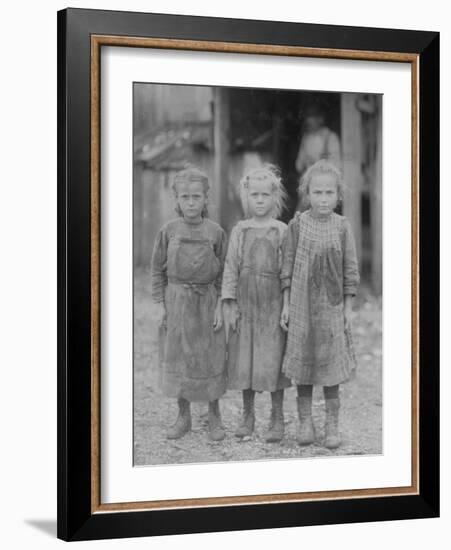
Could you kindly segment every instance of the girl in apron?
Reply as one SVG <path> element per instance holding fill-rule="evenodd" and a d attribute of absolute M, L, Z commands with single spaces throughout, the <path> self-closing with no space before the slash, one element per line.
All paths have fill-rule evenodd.
<path fill-rule="evenodd" d="M 282 359 L 285 343 L 285 336 L 280 325 L 282 298 L 280 278 L 282 244 L 286 231 L 286 225 L 276 219 L 280 214 L 284 203 L 285 191 L 275 167 L 268 165 L 248 173 L 240 182 L 240 193 L 244 212 L 247 219 L 238 223 L 232 230 L 224 271 L 222 290 L 225 326 L 228 342 L 228 389 L 242 390 L 243 404 L 243 414 L 235 435 L 240 438 L 251 436 L 255 425 L 254 402 L 255 392 L 270 392 L 272 407 L 269 425 L 264 438 L 269 442 L 279 442 L 284 434 L 283 399 L 284 389 L 291 383 L 281 372 Z"/>
<path fill-rule="evenodd" d="M 152 257 L 152 289 L 153 301 L 157 304 L 160 329 L 160 388 L 166 396 L 176 398 L 178 405 L 178 417 L 167 433 L 168 439 L 178 439 L 191 430 L 190 402 L 195 401 L 207 401 L 209 405 L 209 438 L 215 441 L 222 440 L 226 436 L 221 420 L 218 400 L 226 390 L 225 335 L 223 326 L 220 296 L 222 272 L 226 249 L 226 236 L 221 227 L 206 217 L 209 186 L 208 176 L 194 168 L 189 168 L 176 174 L 173 184 L 176 207 L 179 218 L 166 223 L 160 230 L 157 236 Z"/>

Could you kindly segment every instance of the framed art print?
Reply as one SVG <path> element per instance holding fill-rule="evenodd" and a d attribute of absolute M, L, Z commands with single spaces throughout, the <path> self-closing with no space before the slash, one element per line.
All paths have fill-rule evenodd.
<path fill-rule="evenodd" d="M 59 204 L 58 537 L 75 540 L 430 517 L 439 514 L 438 369 L 438 99 L 439 35 L 431 32 L 70 9 L 58 13 L 58 197 Z"/>

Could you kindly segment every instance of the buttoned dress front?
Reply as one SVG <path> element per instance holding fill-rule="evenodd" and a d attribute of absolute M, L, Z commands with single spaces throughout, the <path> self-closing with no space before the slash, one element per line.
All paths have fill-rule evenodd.
<path fill-rule="evenodd" d="M 221 227 L 210 219 L 204 219 L 198 224 L 189 224 L 181 218 L 167 223 L 161 229 L 156 239 L 152 259 L 152 291 L 154 302 L 165 302 L 167 314 L 166 328 L 160 330 L 160 386 L 164 394 L 170 397 L 184 398 L 190 401 L 211 401 L 217 399 L 226 391 L 226 366 L 225 333 L 223 328 L 217 331 L 213 330 L 214 314 L 221 287 L 221 279 L 226 249 L 226 236 Z"/>
<path fill-rule="evenodd" d="M 285 237 L 286 225 L 282 222 L 273 219 L 266 225 L 257 224 L 252 220 L 245 220 L 237 224 L 232 231 L 223 276 L 222 299 L 236 299 L 239 310 L 238 330 L 230 334 L 228 349 L 228 389 L 267 391 L 272 392 L 290 386 L 291 382 L 281 373 L 282 358 L 285 346 L 285 335 L 280 326 L 282 299 L 280 277 L 282 244 Z"/>

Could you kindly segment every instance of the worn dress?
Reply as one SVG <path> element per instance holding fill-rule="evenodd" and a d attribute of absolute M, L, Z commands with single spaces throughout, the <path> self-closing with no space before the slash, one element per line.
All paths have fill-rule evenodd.
<path fill-rule="evenodd" d="M 237 301 L 240 314 L 237 332 L 232 332 L 229 340 L 228 369 L 228 388 L 241 390 L 250 389 L 258 391 L 275 391 L 289 386 L 290 382 L 281 372 L 282 359 L 285 346 L 285 335 L 280 326 L 280 320 L 282 301 L 280 278 L 282 244 L 286 231 L 286 225 L 276 219 L 264 226 L 257 224 L 252 220 L 245 220 L 237 224 L 232 231 L 224 269 L 222 289 L 222 299 L 232 299 Z"/>
<path fill-rule="evenodd" d="M 186 222 L 183 217 L 169 222 L 162 227 L 157 236 L 152 257 L 152 294 L 154 302 L 165 302 L 167 314 L 166 328 L 160 330 L 160 384 L 162 392 L 169 397 L 184 398 L 190 401 L 211 401 L 217 399 L 225 392 L 227 380 L 226 373 L 226 362 L 225 333 L 223 327 L 215 333 L 213 329 L 214 313 L 221 287 L 221 278 L 226 249 L 226 236 L 221 227 L 210 219 L 203 219 L 200 223 L 194 224 Z"/>
<path fill-rule="evenodd" d="M 283 372 L 299 385 L 313 385 L 332 386 L 349 380 L 355 372 L 356 364 L 351 334 L 345 331 L 344 320 L 344 295 L 355 295 L 359 282 L 359 274 L 354 240 L 350 225 L 346 218 L 335 213 L 325 218 L 314 217 L 310 209 L 302 214 L 298 212 L 289 224 L 284 249 L 281 280 L 283 289 L 291 287 L 290 295 L 289 326 L 286 351 L 283 364 Z"/>

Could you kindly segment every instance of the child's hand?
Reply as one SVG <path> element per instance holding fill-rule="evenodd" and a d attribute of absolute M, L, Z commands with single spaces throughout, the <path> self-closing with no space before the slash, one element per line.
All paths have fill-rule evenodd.
<path fill-rule="evenodd" d="M 281 314 L 280 325 L 283 330 L 287 332 L 288 331 L 289 315 L 289 304 L 284 304 L 282 310 Z"/>
<path fill-rule="evenodd" d="M 221 328 L 223 324 L 223 319 L 222 308 L 220 300 L 218 300 L 215 310 L 214 315 L 214 319 L 213 328 L 215 332 L 221 329 Z"/>
<path fill-rule="evenodd" d="M 347 300 L 346 302 L 345 300 L 344 313 L 344 322 L 345 330 L 347 331 L 351 330 L 352 326 L 352 320 L 354 316 L 354 313 L 352 307 L 352 302 L 351 300 Z"/>
<path fill-rule="evenodd" d="M 238 306 L 236 300 L 224 300 L 223 305 L 224 321 L 226 336 L 226 342 L 228 342 L 230 328 L 234 331 L 238 331 L 239 311 Z"/>
<path fill-rule="evenodd" d="M 167 315 L 165 304 L 162 302 L 156 304 L 157 311 L 156 315 L 157 319 L 157 323 L 159 327 L 166 327 Z"/>

